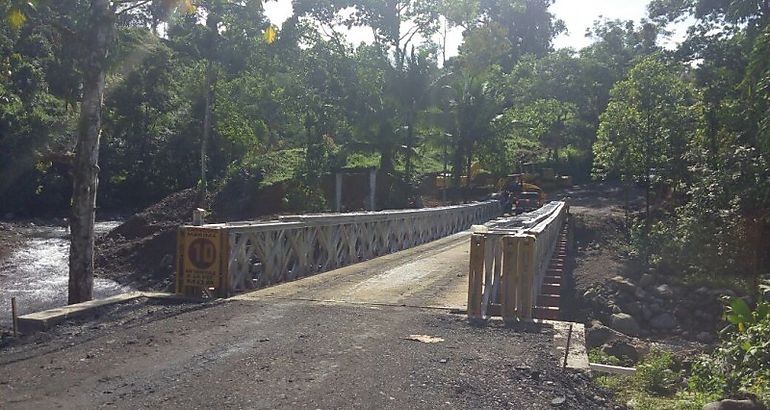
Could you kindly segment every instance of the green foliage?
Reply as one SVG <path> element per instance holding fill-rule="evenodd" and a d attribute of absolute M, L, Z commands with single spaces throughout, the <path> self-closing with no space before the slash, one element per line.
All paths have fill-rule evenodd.
<path fill-rule="evenodd" d="M 616 393 L 616 402 L 626 403 L 638 410 L 701 410 L 705 404 L 718 398 L 701 395 L 683 391 L 679 391 L 675 394 L 671 396 L 658 396 L 639 389 L 632 377 L 624 376 L 605 375 L 607 376 L 598 376 L 594 381 L 599 385 Z"/>
<path fill-rule="evenodd" d="M 261 186 L 271 185 L 275 183 L 289 180 L 294 178 L 302 168 L 305 158 L 305 150 L 300 148 L 294 148 L 285 150 L 266 152 L 268 153 L 251 155 L 247 157 L 240 163 L 231 165 L 228 174 L 231 177 L 237 174 L 243 170 L 250 170 L 250 174 L 260 175 L 259 182 Z"/>
<path fill-rule="evenodd" d="M 206 0 L 195 3 L 181 1 L 115 2 L 115 36 L 111 46 L 102 120 L 99 203 L 107 207 L 136 208 L 198 182 L 220 186 L 239 178 L 262 185 L 295 179 L 314 187 L 322 175 L 341 166 L 378 166 L 386 173 L 398 177 L 387 190 L 392 204 L 408 203 L 419 173 L 452 169 L 456 184 L 472 163 L 500 176 L 518 171 L 521 163 L 546 161 L 560 173 L 587 178 L 591 160 L 598 174 L 653 184 L 653 199 L 671 199 L 637 235 L 636 252 L 649 255 L 658 267 L 693 275 L 745 274 L 757 270 L 754 255 L 764 251 L 747 221 L 770 224 L 770 179 L 767 174 L 769 81 L 767 15 L 748 1 L 729 1 L 722 7 L 707 1 L 655 1 L 650 8 L 655 21 L 598 21 L 588 33 L 596 42 L 582 50 L 552 50 L 552 39 L 565 28 L 549 11 L 552 0 L 527 1 L 335 0 L 294 2 L 294 15 L 275 33 L 264 15 L 261 1 Z M 68 204 L 71 160 L 86 46 L 79 40 L 87 29 L 88 1 L 12 1 L 2 4 L 6 24 L 0 30 L 0 193 L 4 198 L 0 211 L 65 209 Z M 697 20 L 687 41 L 675 52 L 663 52 L 658 44 L 664 17 L 674 19 L 693 12 Z M 442 17 L 465 32 L 458 54 L 439 67 L 440 46 L 432 41 L 418 42 L 441 32 Z M 371 28 L 375 43 L 354 46 L 330 29 L 337 24 Z M 207 181 L 199 181 L 204 113 L 212 112 L 212 123 L 206 149 Z M 207 99 L 207 82 L 212 82 L 213 100 Z"/>
<path fill-rule="evenodd" d="M 619 358 L 607 354 L 602 351 L 601 348 L 592 348 L 588 353 L 589 362 L 593 363 L 597 363 L 617 366 L 621 366 L 621 361 Z"/>
<path fill-rule="evenodd" d="M 321 212 L 328 210 L 325 198 L 322 191 L 318 188 L 310 187 L 302 183 L 289 183 L 283 200 L 285 209 L 292 212 Z"/>
<path fill-rule="evenodd" d="M 770 53 L 770 26 L 767 26 L 757 37 L 750 55 L 749 62 L 741 87 L 750 105 L 747 113 L 750 118 L 756 122 L 756 144 L 762 148 L 765 153 L 770 153 L 770 64 L 767 57 Z"/>
<path fill-rule="evenodd" d="M 72 145 L 72 135 L 68 132 L 74 124 L 75 115 L 66 108 L 65 95 L 56 93 L 59 84 L 55 75 L 64 70 L 57 70 L 51 54 L 62 51 L 62 47 L 47 36 L 44 28 L 29 24 L 34 22 L 33 9 L 27 8 L 23 2 L 6 3 L 1 7 L 24 11 L 27 22 L 13 29 L 3 24 L 0 29 L 0 111 L 0 196 L 0 213 L 21 211 L 41 213 L 56 207 L 66 207 L 69 201 L 71 182 L 67 168 L 68 157 L 66 153 Z"/>
<path fill-rule="evenodd" d="M 352 153 L 348 155 L 347 154 L 345 167 L 354 168 L 359 168 L 374 167 L 380 162 L 379 155 L 375 154 L 357 153 Z"/>
<path fill-rule="evenodd" d="M 652 352 L 640 363 L 636 367 L 637 371 L 634 375 L 634 379 L 642 389 L 651 394 L 658 395 L 666 395 L 673 392 L 680 377 L 679 373 L 673 370 L 674 364 L 673 358 L 671 352 Z"/>
<path fill-rule="evenodd" d="M 710 355 L 703 355 L 696 359 L 687 373 L 680 370 L 670 353 L 652 353 L 637 366 L 637 372 L 632 376 L 603 376 L 596 379 L 599 383 L 617 392 L 623 400 L 633 403 L 634 408 L 677 409 L 700 409 L 705 403 L 727 397 L 737 397 L 746 393 L 754 394 L 766 404 L 770 399 L 770 318 L 768 302 L 760 303 L 755 310 L 750 310 L 747 304 L 740 299 L 727 299 L 726 316 L 730 322 L 739 324 L 727 330 L 720 345 Z M 684 374 L 688 382 L 686 388 L 678 382 Z"/>
<path fill-rule="evenodd" d="M 651 16 L 671 21 L 689 14 L 696 19 L 689 36 L 675 55 L 684 63 L 702 61 L 688 72 L 687 78 L 699 88 L 699 103 L 692 107 L 700 118 L 698 127 L 688 141 L 682 165 L 686 165 L 680 185 L 667 188 L 671 198 L 666 210 L 660 213 L 652 224 L 649 241 L 652 259 L 667 273 L 677 273 L 686 278 L 704 278 L 710 282 L 752 283 L 748 292 L 755 293 L 759 276 L 770 266 L 767 255 L 770 250 L 761 238 L 770 226 L 770 176 L 768 172 L 767 117 L 770 95 L 767 52 L 770 48 L 770 31 L 768 9 L 757 6 L 757 2 L 740 0 L 721 2 L 703 0 L 685 1 L 656 0 L 649 5 Z"/>
<path fill-rule="evenodd" d="M 559 151 L 567 146 L 567 137 L 573 130 L 577 107 L 571 103 L 552 99 L 538 99 L 529 104 L 507 110 L 503 115 L 514 132 L 523 134 L 524 138 L 533 141 L 537 141 L 539 145 L 548 150 L 552 159 L 557 162 L 560 158 Z"/>
<path fill-rule="evenodd" d="M 471 73 L 478 74 L 485 71 L 487 67 L 496 65 L 508 72 L 521 57 L 529 54 L 541 57 L 547 54 L 551 49 L 551 39 L 565 30 L 563 22 L 554 18 L 548 9 L 554 0 L 531 1 L 517 0 L 495 0 L 479 1 L 467 0 L 446 3 L 447 15 L 453 23 L 464 27 L 467 31 L 464 42 L 460 49 L 460 60 L 472 69 Z"/>
<path fill-rule="evenodd" d="M 672 67 L 660 61 L 660 57 L 656 55 L 645 58 L 630 70 L 627 79 L 617 83 L 611 91 L 611 100 L 606 111 L 602 114 L 598 137 L 594 146 L 596 175 L 605 177 L 609 175 L 621 176 L 643 182 L 648 185 L 652 182 L 650 176 L 653 172 L 670 186 L 684 179 L 686 169 L 684 157 L 688 135 L 695 130 L 696 113 L 693 108 L 693 92 L 687 84 L 682 81 Z"/>
<path fill-rule="evenodd" d="M 616 393 L 616 401 L 629 404 L 633 409 L 658 410 L 700 410 L 705 404 L 719 398 L 701 392 L 681 389 L 682 372 L 670 352 L 652 352 L 637 365 L 635 374 L 626 376 L 618 375 L 599 375 L 594 380 L 600 385 Z"/>
<path fill-rule="evenodd" d="M 518 171 L 521 163 L 549 160 L 557 171 L 571 175 L 577 180 L 585 180 L 589 177 L 593 158 L 592 147 L 596 139 L 598 115 L 606 109 L 610 90 L 615 80 L 626 74 L 623 68 L 617 75 L 613 73 L 606 56 L 595 57 L 587 47 L 579 55 L 568 49 L 557 50 L 542 57 L 525 56 L 508 72 L 490 82 L 494 91 L 504 99 L 507 108 L 501 117 L 495 119 L 494 135 L 506 142 L 496 144 L 507 149 L 508 173 Z M 603 44 L 605 40 L 599 40 L 598 44 Z"/>
<path fill-rule="evenodd" d="M 713 168 L 709 165 L 705 154 L 698 159 L 700 166 L 692 167 L 691 181 L 686 192 L 688 201 L 654 223 L 647 239 L 643 238 L 643 229 L 640 225 L 632 232 L 638 249 L 650 249 L 652 262 L 665 272 L 680 272 L 684 275 L 737 277 L 736 282 L 749 277 L 755 269 L 757 249 L 761 247 L 761 241 L 747 228 L 753 226 L 760 230 L 763 222 L 767 225 L 767 211 L 770 206 L 770 175 L 766 159 L 757 150 L 738 146 L 733 152 L 721 154 L 724 162 Z M 747 220 L 757 220 L 749 225 Z"/>
<path fill-rule="evenodd" d="M 99 203 L 104 207 L 139 208 L 173 191 L 198 184 L 219 186 L 241 177 L 266 185 L 296 177 L 310 185 L 331 169 L 345 165 L 371 165 L 374 157 L 385 172 L 401 176 L 387 197 L 412 196 L 409 181 L 417 180 L 415 173 L 439 171 L 450 161 L 458 178 L 468 164 L 481 159 L 485 168 L 509 174 L 523 152 L 539 152 L 538 142 L 523 142 L 494 133 L 489 122 L 506 108 L 497 83 L 524 55 L 547 56 L 552 38 L 564 28 L 547 10 L 552 1 L 525 2 L 469 1 L 464 4 L 407 0 L 387 4 L 366 0 L 354 1 L 298 2 L 294 15 L 277 31 L 266 21 L 260 1 L 207 0 L 195 3 L 181 1 L 113 2 L 115 40 L 110 45 L 101 134 Z M 2 195 L 11 186 L 24 193 L 2 203 L 2 211 L 32 209 L 29 203 L 44 204 L 43 209 L 64 211 L 69 198 L 69 169 L 82 86 L 82 63 L 90 50 L 80 40 L 88 29 L 88 0 L 59 3 L 43 0 L 32 3 L 16 0 L 2 4 L 7 24 L 0 33 L 0 95 L 3 101 L 0 117 L 0 169 L 3 173 Z M 417 38 L 430 38 L 439 31 L 440 13 L 469 29 L 460 57 L 448 60 L 444 69 L 437 66 L 438 47 L 431 41 L 420 45 Z M 337 23 L 372 27 L 375 43 L 353 48 L 339 35 L 322 32 Z M 202 154 L 204 117 L 211 112 L 210 135 Z M 437 152 L 428 135 L 440 132 L 446 152 Z M 205 181 L 201 180 L 201 154 L 207 169 Z M 62 153 L 60 162 L 47 157 L 51 152 Z M 304 152 L 303 162 L 287 152 Z M 335 13 L 354 5 L 356 13 Z M 404 33 L 403 22 L 415 25 Z M 214 99 L 207 98 L 210 83 Z M 442 112 L 438 122 L 432 114 Z M 404 197 L 391 203 L 408 202 Z"/>
<path fill-rule="evenodd" d="M 727 329 L 719 347 L 709 355 L 703 355 L 693 364 L 692 375 L 689 380 L 690 388 L 696 391 L 721 396 L 735 396 L 745 392 L 755 394 L 765 403 L 770 403 L 770 304 L 762 301 L 752 311 L 743 299 L 728 299 L 725 317 L 734 326 Z"/>

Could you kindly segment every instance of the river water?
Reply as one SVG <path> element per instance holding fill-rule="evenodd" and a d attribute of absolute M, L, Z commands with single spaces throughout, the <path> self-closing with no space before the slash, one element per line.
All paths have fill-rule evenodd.
<path fill-rule="evenodd" d="M 11 298 L 16 296 L 19 315 L 66 305 L 67 301 L 69 238 L 64 228 L 53 226 L 38 226 L 25 229 L 29 240 L 0 263 L 0 325 L 9 326 L 11 322 Z M 98 299 L 133 290 L 110 280 L 94 278 L 94 298 Z M 118 221 L 97 222 L 95 229 L 97 235 L 103 235 L 121 223 Z"/>

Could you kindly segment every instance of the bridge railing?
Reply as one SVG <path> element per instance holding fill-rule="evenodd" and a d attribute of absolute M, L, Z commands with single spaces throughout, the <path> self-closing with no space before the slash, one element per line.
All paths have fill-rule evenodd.
<path fill-rule="evenodd" d="M 502 208 L 497 200 L 470 204 L 432 208 L 370 212 L 285 216 L 271 222 L 238 222 L 181 228 L 178 247 L 177 292 L 190 294 L 213 288 L 217 294 L 222 296 L 334 269 L 405 249 L 468 229 L 471 225 L 485 222 L 499 215 Z M 198 239 L 208 231 L 217 232 L 216 239 L 211 235 L 211 252 L 201 252 Z M 219 260 L 210 264 L 210 268 L 201 269 L 214 253 Z"/>
<path fill-rule="evenodd" d="M 468 302 L 468 316 L 472 319 L 479 319 L 495 315 L 499 315 L 506 319 L 531 319 L 534 305 L 542 284 L 542 280 L 558 240 L 562 225 L 566 221 L 568 206 L 565 202 L 555 201 L 547 204 L 537 211 L 494 223 L 490 226 L 482 228 L 471 236 Z"/>

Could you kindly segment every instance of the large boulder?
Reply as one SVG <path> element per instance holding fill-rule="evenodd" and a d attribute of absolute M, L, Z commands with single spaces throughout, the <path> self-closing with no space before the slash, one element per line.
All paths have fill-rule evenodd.
<path fill-rule="evenodd" d="M 621 276 L 616 276 L 611 279 L 611 284 L 617 289 L 622 292 L 629 294 L 634 294 L 638 286 L 628 279 Z"/>
<path fill-rule="evenodd" d="M 595 323 L 586 329 L 586 347 L 590 349 L 600 346 L 609 341 L 613 334 L 613 330 L 599 323 Z"/>
<path fill-rule="evenodd" d="M 589 349 L 599 347 L 611 341 L 627 339 L 627 336 L 608 327 L 598 321 L 594 321 L 590 326 L 586 328 L 586 344 Z"/>
<path fill-rule="evenodd" d="M 725 399 L 723 400 L 706 404 L 703 408 L 703 410 L 768 410 L 765 406 L 755 401 L 751 400 L 741 400 Z"/>
<path fill-rule="evenodd" d="M 616 330 L 627 335 L 635 336 L 638 335 L 640 329 L 638 324 L 636 320 L 630 315 L 625 313 L 616 313 L 611 315 L 611 327 Z"/>
<path fill-rule="evenodd" d="M 651 286 L 654 282 L 654 276 L 648 273 L 644 273 L 646 274 L 643 274 L 639 281 L 639 285 L 644 288 L 647 288 Z"/>
<path fill-rule="evenodd" d="M 597 291 L 594 288 L 590 288 L 585 291 L 583 295 L 583 299 L 587 301 L 592 302 L 598 295 Z"/>
<path fill-rule="evenodd" d="M 663 284 L 658 286 L 654 289 L 654 293 L 661 298 L 666 299 L 670 299 L 674 297 L 674 291 L 670 286 L 666 284 Z"/>
<path fill-rule="evenodd" d="M 624 311 L 636 317 L 642 316 L 643 312 L 642 309 L 642 305 L 639 301 L 635 301 L 625 305 L 623 308 Z"/>
<path fill-rule="evenodd" d="M 640 287 L 636 289 L 636 290 L 634 293 L 635 298 L 640 301 L 647 298 L 648 296 L 647 292 L 646 292 Z"/>
<path fill-rule="evenodd" d="M 642 305 L 642 315 L 645 320 L 650 320 L 654 315 L 655 314 L 652 309 L 649 305 Z"/>
<path fill-rule="evenodd" d="M 608 355 L 613 356 L 619 359 L 625 359 L 629 360 L 633 362 L 637 362 L 639 358 L 639 354 L 637 350 L 634 346 L 627 342 L 623 341 L 616 341 L 612 343 L 601 347 L 603 352 Z"/>
<path fill-rule="evenodd" d="M 677 321 L 673 314 L 667 313 L 663 313 L 650 319 L 650 326 L 655 329 L 664 330 L 674 329 L 677 325 Z"/>
<path fill-rule="evenodd" d="M 664 309 L 663 304 L 665 304 L 661 301 L 657 301 L 659 302 L 654 302 L 650 304 L 650 308 L 654 315 L 655 316 L 663 313 L 667 313 L 667 310 Z"/>

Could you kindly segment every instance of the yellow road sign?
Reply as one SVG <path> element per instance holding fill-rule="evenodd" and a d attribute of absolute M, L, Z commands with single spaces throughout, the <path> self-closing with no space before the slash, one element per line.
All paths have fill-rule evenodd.
<path fill-rule="evenodd" d="M 192 286 L 204 288 L 219 288 L 222 283 L 222 274 L 226 268 L 223 264 L 223 259 L 227 256 L 222 254 L 223 250 L 222 242 L 223 236 L 220 229 L 213 229 L 185 227 L 182 234 L 182 245 L 178 250 L 183 253 L 182 260 L 182 277 L 184 286 Z"/>

